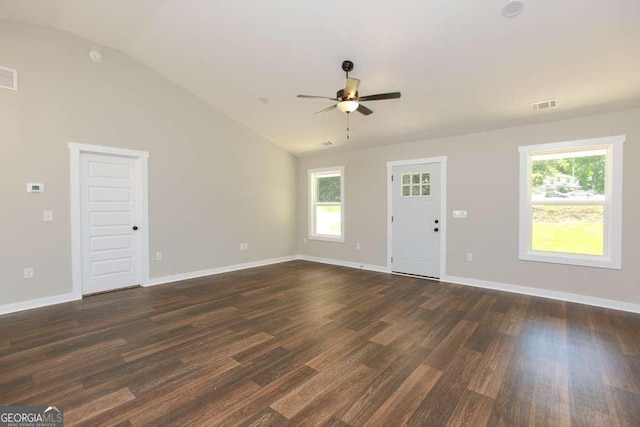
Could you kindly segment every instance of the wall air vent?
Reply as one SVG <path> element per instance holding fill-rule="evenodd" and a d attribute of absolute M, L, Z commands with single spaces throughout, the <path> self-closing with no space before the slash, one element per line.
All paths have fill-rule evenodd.
<path fill-rule="evenodd" d="M 552 109 L 557 107 L 558 100 L 556 99 L 552 99 L 554 100 L 549 100 L 537 102 L 532 104 L 531 105 L 532 110 L 536 111 L 539 110 Z"/>
<path fill-rule="evenodd" d="M 17 80 L 17 71 L 9 68 L 1 67 L 0 65 L 0 88 L 3 88 L 17 91 L 18 87 Z"/>

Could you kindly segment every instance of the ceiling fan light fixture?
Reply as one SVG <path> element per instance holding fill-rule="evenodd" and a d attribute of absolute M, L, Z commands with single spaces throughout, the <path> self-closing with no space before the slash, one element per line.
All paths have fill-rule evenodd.
<path fill-rule="evenodd" d="M 354 111 L 359 107 L 359 103 L 357 101 L 349 100 L 338 102 L 337 107 L 341 112 L 346 113 L 350 113 Z"/>

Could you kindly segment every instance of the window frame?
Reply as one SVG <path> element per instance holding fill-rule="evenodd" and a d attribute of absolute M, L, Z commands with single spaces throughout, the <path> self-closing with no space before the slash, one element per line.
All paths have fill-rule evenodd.
<path fill-rule="evenodd" d="M 308 206 L 309 210 L 308 227 L 308 239 L 315 240 L 341 243 L 345 242 L 345 191 L 344 193 L 345 183 L 344 166 L 337 166 L 333 167 L 317 168 L 308 170 Z M 340 236 L 321 234 L 316 234 L 316 206 L 340 206 L 341 213 Z M 340 203 L 332 202 L 317 202 L 317 178 L 323 175 L 334 174 L 339 173 L 340 179 Z"/>
<path fill-rule="evenodd" d="M 535 145 L 519 146 L 520 161 L 519 182 L 519 260 L 614 269 L 622 269 L 622 206 L 623 184 L 623 147 L 626 140 L 626 135 L 615 136 Z M 586 149 L 606 149 L 605 168 L 605 201 L 601 203 L 604 208 L 604 255 L 591 255 L 532 250 L 532 205 L 532 188 L 531 184 L 533 155 L 557 152 L 571 152 Z M 545 202 L 544 205 L 592 205 L 594 202 L 568 201 Z"/>

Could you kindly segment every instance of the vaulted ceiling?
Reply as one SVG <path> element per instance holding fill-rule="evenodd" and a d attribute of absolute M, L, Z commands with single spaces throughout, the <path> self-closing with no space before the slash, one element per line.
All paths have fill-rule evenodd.
<path fill-rule="evenodd" d="M 301 155 L 324 149 L 320 142 L 333 141 L 335 150 L 405 142 L 558 119 L 640 106 L 640 0 L 525 0 L 525 12 L 514 18 L 505 18 L 500 13 L 507 0 L 392 0 L 244 0 L 0 0 L 0 19 L 54 27 L 125 52 L 195 94 L 244 125 L 292 153 Z M 402 99 L 366 103 L 376 113 L 366 117 L 355 113 L 350 116 L 351 139 L 346 143 L 345 114 L 335 111 L 316 117 L 313 113 L 331 104 L 329 100 L 296 99 L 297 93 L 331 96 L 345 84 L 340 64 L 347 58 L 356 64 L 351 76 L 361 78 L 360 95 L 401 90 Z M 558 109 L 535 112 L 529 107 L 532 102 L 558 98 Z"/>

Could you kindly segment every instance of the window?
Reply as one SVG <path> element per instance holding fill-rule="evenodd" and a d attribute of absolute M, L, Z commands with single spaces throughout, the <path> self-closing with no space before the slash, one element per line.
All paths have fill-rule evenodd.
<path fill-rule="evenodd" d="M 344 166 L 309 170 L 310 219 L 309 226 L 309 238 L 312 239 L 344 242 Z"/>
<path fill-rule="evenodd" d="M 401 187 L 401 197 L 405 197 L 430 196 L 430 173 L 409 173 L 407 174 L 402 174 L 401 178 L 402 182 Z"/>
<path fill-rule="evenodd" d="M 621 269 L 622 160 L 624 136 L 611 137 L 520 147 L 520 259 L 525 260 L 617 269 Z"/>

